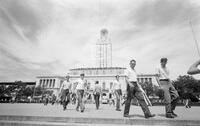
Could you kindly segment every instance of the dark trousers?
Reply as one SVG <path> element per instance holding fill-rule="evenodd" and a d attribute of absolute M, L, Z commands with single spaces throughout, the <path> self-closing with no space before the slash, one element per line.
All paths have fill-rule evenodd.
<path fill-rule="evenodd" d="M 45 98 L 44 105 L 47 105 L 49 101 L 49 99 L 47 98 Z"/>
<path fill-rule="evenodd" d="M 62 96 L 61 96 L 63 108 L 66 109 L 66 107 L 68 104 L 70 100 L 70 98 L 69 89 L 64 89 L 62 92 Z"/>
<path fill-rule="evenodd" d="M 114 91 L 116 98 L 116 110 L 119 110 L 120 108 L 120 103 L 121 93 L 121 89 L 117 89 L 116 91 L 115 89 L 115 93 Z"/>
<path fill-rule="evenodd" d="M 166 81 L 160 81 L 160 86 L 161 84 L 162 89 L 164 92 L 165 106 L 166 114 L 168 113 L 172 113 L 175 109 L 177 102 L 177 100 L 179 96 L 177 91 L 171 83 L 172 82 Z"/>
<path fill-rule="evenodd" d="M 83 110 L 85 109 L 83 100 L 84 90 L 77 90 L 77 93 L 78 101 L 76 109 L 78 110 L 80 106 L 81 111 L 85 111 Z"/>
<path fill-rule="evenodd" d="M 94 96 L 95 99 L 96 109 L 99 109 L 99 102 L 100 94 L 98 93 L 97 92 Z"/>
<path fill-rule="evenodd" d="M 129 112 L 132 98 L 134 97 L 132 96 L 136 97 L 136 98 L 138 101 L 144 113 L 144 115 L 149 116 L 147 115 L 151 115 L 150 111 L 147 104 L 146 103 L 143 95 L 141 90 L 139 88 L 136 83 L 132 83 L 133 86 L 131 86 L 127 85 L 127 99 L 125 103 L 124 115 L 129 115 Z"/>

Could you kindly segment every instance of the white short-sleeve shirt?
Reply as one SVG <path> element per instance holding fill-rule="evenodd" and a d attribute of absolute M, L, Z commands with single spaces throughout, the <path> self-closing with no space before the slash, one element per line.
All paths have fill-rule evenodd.
<path fill-rule="evenodd" d="M 78 84 L 77 85 L 76 89 L 80 90 L 84 90 L 85 88 L 86 80 L 84 78 L 83 81 L 80 77 L 77 81 Z"/>
<path fill-rule="evenodd" d="M 137 82 L 137 76 L 136 71 L 130 68 L 128 68 L 125 72 L 125 74 L 129 82 L 133 81 L 131 82 Z"/>
<path fill-rule="evenodd" d="M 66 80 L 62 83 L 63 90 L 64 89 L 70 89 L 71 85 L 71 82 Z"/>
<path fill-rule="evenodd" d="M 113 90 L 116 90 L 121 89 L 121 83 L 119 81 L 115 80 L 113 83 Z"/>
<path fill-rule="evenodd" d="M 163 68 L 160 66 L 156 68 L 156 74 L 158 74 L 159 79 L 170 79 L 169 75 L 170 73 L 168 68 L 167 67 Z"/>

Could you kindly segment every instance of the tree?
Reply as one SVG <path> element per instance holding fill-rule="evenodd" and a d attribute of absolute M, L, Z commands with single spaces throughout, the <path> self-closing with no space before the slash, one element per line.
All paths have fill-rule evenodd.
<path fill-rule="evenodd" d="M 155 95 L 159 97 L 159 99 L 163 100 L 164 98 L 164 93 L 162 89 L 156 88 L 155 91 Z"/>
<path fill-rule="evenodd" d="M 1 85 L 0 88 L 0 94 L 3 93 L 4 89 L 5 91 L 5 86 L 3 85 Z"/>
<path fill-rule="evenodd" d="M 143 89 L 146 93 L 147 96 L 149 97 L 149 96 L 154 94 L 153 90 L 154 92 L 153 88 L 153 84 L 149 82 L 145 82 L 141 84 L 141 85 Z"/>
<path fill-rule="evenodd" d="M 34 94 L 35 96 L 39 96 L 43 94 L 43 90 L 45 90 L 40 86 L 36 87 L 35 87 L 34 91 L 35 89 Z"/>
<path fill-rule="evenodd" d="M 33 96 L 34 88 L 35 87 L 26 87 L 23 91 L 23 96 L 30 97 L 28 96 Z"/>
<path fill-rule="evenodd" d="M 40 96 L 46 94 L 52 95 L 53 93 L 53 91 L 51 90 L 46 90 L 44 87 L 38 86 L 36 88 L 35 86 L 34 93 L 35 96 Z"/>
<path fill-rule="evenodd" d="M 183 75 L 185 76 L 180 76 L 176 79 L 178 80 L 173 81 L 173 83 L 179 94 L 181 98 L 183 98 L 185 94 L 186 93 L 191 92 L 189 93 L 193 93 L 192 94 L 200 92 L 200 81 L 199 81 L 195 79 L 191 76 L 187 75 Z"/>

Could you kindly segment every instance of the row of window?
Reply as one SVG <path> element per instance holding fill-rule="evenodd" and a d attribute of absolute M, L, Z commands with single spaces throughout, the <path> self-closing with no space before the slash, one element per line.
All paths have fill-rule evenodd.
<path fill-rule="evenodd" d="M 72 74 L 75 75 L 79 75 L 81 73 L 85 73 L 87 75 L 101 75 L 110 74 L 114 74 L 118 75 L 119 74 L 123 74 L 123 70 L 87 70 L 85 71 L 73 71 Z"/>
<path fill-rule="evenodd" d="M 55 79 L 40 79 L 39 84 L 39 86 L 47 88 L 54 88 L 55 86 Z"/>
<path fill-rule="evenodd" d="M 137 78 L 137 81 L 142 83 L 147 82 L 152 83 L 152 78 Z"/>
<path fill-rule="evenodd" d="M 103 90 L 107 89 L 106 88 L 106 82 L 99 83 L 101 84 Z M 111 89 L 113 85 L 113 82 L 110 82 L 109 89 Z M 91 85 L 90 81 L 87 85 L 88 89 L 90 89 Z"/>

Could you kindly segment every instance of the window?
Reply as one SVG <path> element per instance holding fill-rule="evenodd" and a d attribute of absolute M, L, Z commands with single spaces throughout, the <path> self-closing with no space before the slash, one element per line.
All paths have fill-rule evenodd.
<path fill-rule="evenodd" d="M 149 78 L 149 82 L 152 83 L 152 78 Z"/>
<path fill-rule="evenodd" d="M 52 85 L 52 79 L 50 79 L 50 85 Z"/>
<path fill-rule="evenodd" d="M 49 79 L 47 79 L 47 84 L 46 82 L 47 87 L 50 87 L 52 85 L 49 85 Z"/>
<path fill-rule="evenodd" d="M 106 86 L 105 82 L 103 82 L 102 85 L 102 89 L 105 90 Z"/>
<path fill-rule="evenodd" d="M 42 79 L 40 79 L 39 85 L 41 88 L 42 84 Z"/>
<path fill-rule="evenodd" d="M 46 82 L 44 78 L 43 81 L 43 87 L 47 86 L 45 84 L 45 82 Z"/>
<path fill-rule="evenodd" d="M 141 78 L 141 83 L 145 82 L 144 81 L 144 78 Z"/>
<path fill-rule="evenodd" d="M 53 87 L 55 87 L 55 79 L 53 79 Z"/>
<path fill-rule="evenodd" d="M 148 82 L 147 78 L 145 78 L 145 82 Z"/>

